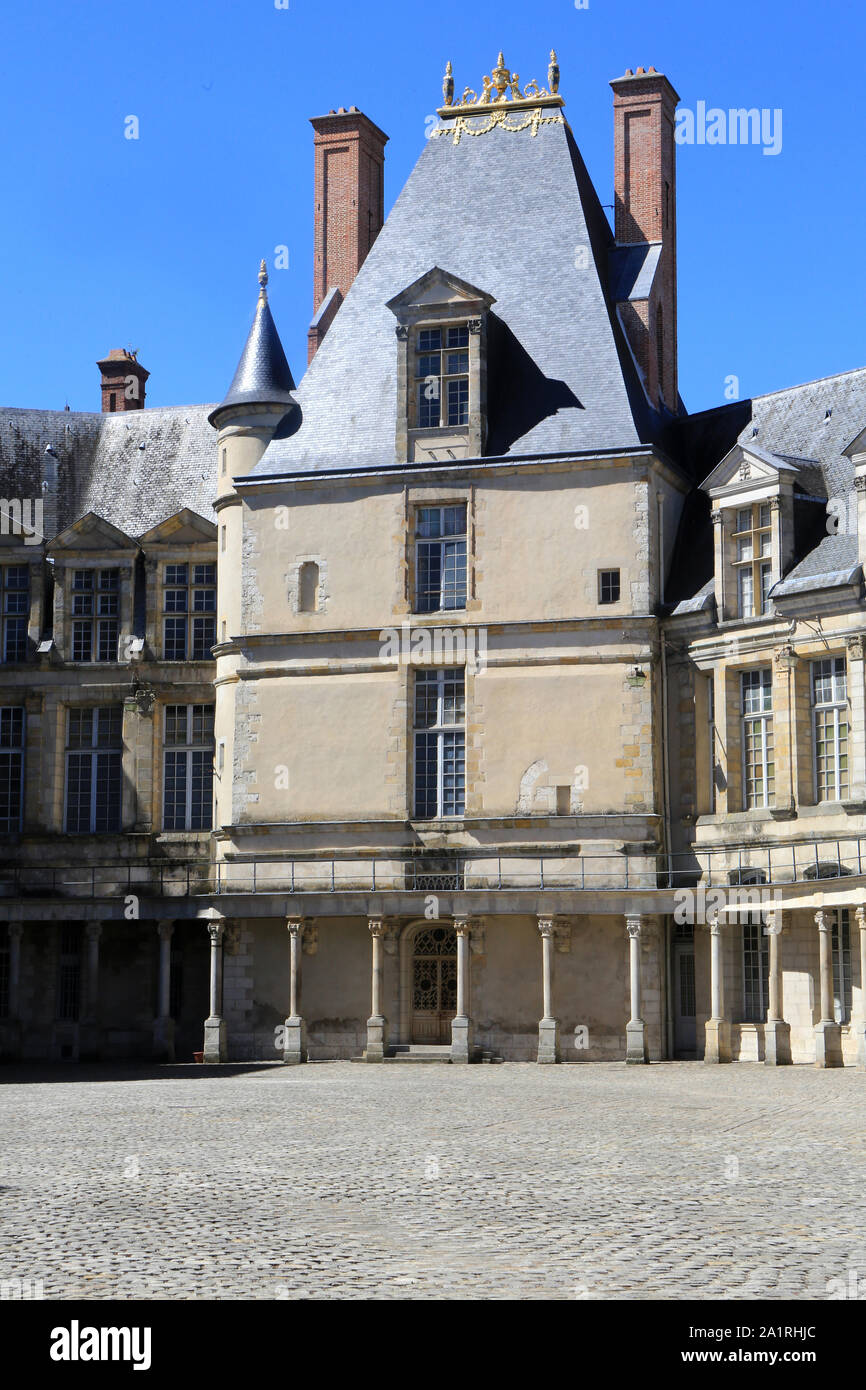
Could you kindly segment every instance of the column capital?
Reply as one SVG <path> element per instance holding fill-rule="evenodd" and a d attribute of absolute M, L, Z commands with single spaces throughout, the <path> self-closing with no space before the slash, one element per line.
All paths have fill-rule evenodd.
<path fill-rule="evenodd" d="M 539 915 L 537 919 L 537 927 L 543 939 L 549 939 L 555 937 L 555 919 L 551 916 L 547 916 Z"/>
<path fill-rule="evenodd" d="M 863 661 L 866 654 L 866 637 L 862 634 L 851 635 L 846 638 L 846 648 L 849 660 L 858 661 Z"/>
<path fill-rule="evenodd" d="M 769 936 L 776 936 L 781 935 L 784 930 L 786 925 L 785 914 L 782 909 L 774 909 L 764 912 L 765 930 L 765 934 Z"/>
<path fill-rule="evenodd" d="M 452 917 L 453 927 L 458 937 L 468 937 L 471 933 L 471 922 L 469 916 L 458 916 Z"/>
<path fill-rule="evenodd" d="M 708 921 L 709 930 L 712 936 L 720 936 L 724 924 L 720 919 L 718 912 L 714 912 Z"/>
<path fill-rule="evenodd" d="M 831 928 L 830 913 L 821 908 L 814 915 L 815 924 L 817 925 L 819 932 L 829 932 Z"/>
<path fill-rule="evenodd" d="M 858 906 L 855 910 L 855 919 L 858 927 L 861 932 L 866 932 L 866 907 L 862 906 Z"/>
<path fill-rule="evenodd" d="M 87 922 L 85 929 L 86 936 L 89 941 L 99 941 L 102 934 L 102 922 Z"/>
<path fill-rule="evenodd" d="M 164 919 L 157 922 L 157 932 L 161 940 L 170 940 L 173 934 L 175 924 L 172 919 Z"/>
<path fill-rule="evenodd" d="M 291 936 L 296 936 L 303 931 L 308 919 L 302 916 L 289 916 L 286 920 L 286 926 Z"/>
<path fill-rule="evenodd" d="M 386 929 L 386 923 L 384 917 L 368 917 L 368 928 L 371 934 L 374 939 L 380 939 L 385 935 Z"/>
<path fill-rule="evenodd" d="M 218 918 L 218 919 L 207 921 L 205 925 L 209 935 L 212 946 L 220 944 L 222 940 L 226 926 L 225 918 Z"/>
<path fill-rule="evenodd" d="M 630 914 L 626 916 L 626 927 L 627 933 L 630 938 L 640 938 L 642 927 L 642 917 L 638 914 Z"/>

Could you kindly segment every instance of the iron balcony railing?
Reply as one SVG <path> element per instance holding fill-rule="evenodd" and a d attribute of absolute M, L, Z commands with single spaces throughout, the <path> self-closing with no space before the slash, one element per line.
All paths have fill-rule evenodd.
<path fill-rule="evenodd" d="M 255 894 L 392 893 L 625 890 L 667 890 L 704 885 L 717 888 L 740 884 L 783 885 L 866 873 L 866 836 L 788 842 L 762 846 L 708 847 L 675 854 L 575 854 L 547 852 L 539 855 L 512 853 L 505 855 L 479 851 L 422 860 L 397 852 L 387 856 L 342 855 L 331 857 L 265 858 L 215 862 L 204 858 L 181 861 L 149 861 L 86 865 L 8 864 L 0 870 L 0 897 L 111 898 L 121 896 L 187 897 Z"/>

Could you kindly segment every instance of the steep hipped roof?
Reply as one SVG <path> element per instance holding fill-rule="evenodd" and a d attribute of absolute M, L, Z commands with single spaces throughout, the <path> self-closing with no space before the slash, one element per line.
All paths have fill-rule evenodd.
<path fill-rule="evenodd" d="M 612 235 L 569 129 L 559 112 L 537 128 L 485 130 L 485 116 L 466 121 L 477 134 L 464 133 L 455 145 L 450 121 L 430 138 L 295 395 L 301 410 L 301 425 L 291 436 L 273 440 L 252 474 L 260 476 L 395 463 L 397 344 L 389 301 L 436 265 L 493 296 L 487 455 L 519 455 L 631 447 L 654 438 L 660 423 L 650 408 L 605 290 Z"/>
<path fill-rule="evenodd" d="M 92 510 L 132 537 L 185 507 L 212 519 L 216 482 L 215 438 L 207 419 L 212 404 L 136 410 L 114 414 L 0 408 L 0 489 L 1 495 L 44 499 L 47 530 L 53 505 L 56 520 L 49 530 L 55 535 Z"/>
<path fill-rule="evenodd" d="M 260 291 L 253 322 L 242 354 L 226 396 L 210 417 L 210 422 L 215 428 L 221 412 L 233 406 L 245 404 L 264 404 L 294 406 L 294 381 L 267 300 L 266 286 L 268 277 L 263 260 L 259 273 Z"/>

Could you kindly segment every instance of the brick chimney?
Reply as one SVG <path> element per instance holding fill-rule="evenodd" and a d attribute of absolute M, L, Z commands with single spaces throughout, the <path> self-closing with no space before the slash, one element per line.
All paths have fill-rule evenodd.
<path fill-rule="evenodd" d="M 639 69 L 609 83 L 614 93 L 615 159 L 615 235 L 618 246 L 651 245 L 658 259 L 651 285 L 647 286 L 645 275 L 636 281 L 637 294 L 618 305 L 620 316 L 644 378 L 650 400 L 678 413 L 676 252 L 676 191 L 675 112 L 679 97 L 667 78 L 653 68 Z"/>
<path fill-rule="evenodd" d="M 314 315 L 308 334 L 308 364 L 312 359 L 384 222 L 384 147 L 389 138 L 355 107 L 310 120 L 314 130 L 315 186 Z"/>
<path fill-rule="evenodd" d="M 145 402 L 145 384 L 149 374 L 137 360 L 136 352 L 122 349 L 113 350 L 103 359 L 96 363 L 101 372 L 102 413 L 122 412 L 143 409 Z"/>

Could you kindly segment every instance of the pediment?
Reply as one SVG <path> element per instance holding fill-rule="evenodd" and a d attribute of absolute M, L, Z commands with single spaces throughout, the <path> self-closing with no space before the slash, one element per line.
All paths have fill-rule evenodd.
<path fill-rule="evenodd" d="M 436 306 L 465 306 L 467 312 L 479 312 L 495 303 L 495 299 L 484 291 L 457 276 L 438 267 L 433 267 L 397 295 L 387 302 L 387 307 L 399 318 L 415 314 L 424 308 Z"/>
<path fill-rule="evenodd" d="M 701 488 L 712 496 L 748 490 L 757 485 L 781 486 L 783 479 L 792 481 L 799 470 L 791 460 L 755 447 L 736 443 L 701 484 Z"/>
<path fill-rule="evenodd" d="M 148 547 L 160 544 L 177 545 L 213 542 L 217 539 L 217 526 L 189 509 L 184 508 L 179 512 L 167 518 L 143 534 L 139 539 L 140 545 Z"/>
<path fill-rule="evenodd" d="M 93 512 L 88 512 L 65 529 L 52 540 L 47 548 L 49 554 L 67 551 L 75 552 L 88 551 L 107 553 L 114 551 L 130 552 L 138 550 L 138 542 L 105 519 Z"/>

